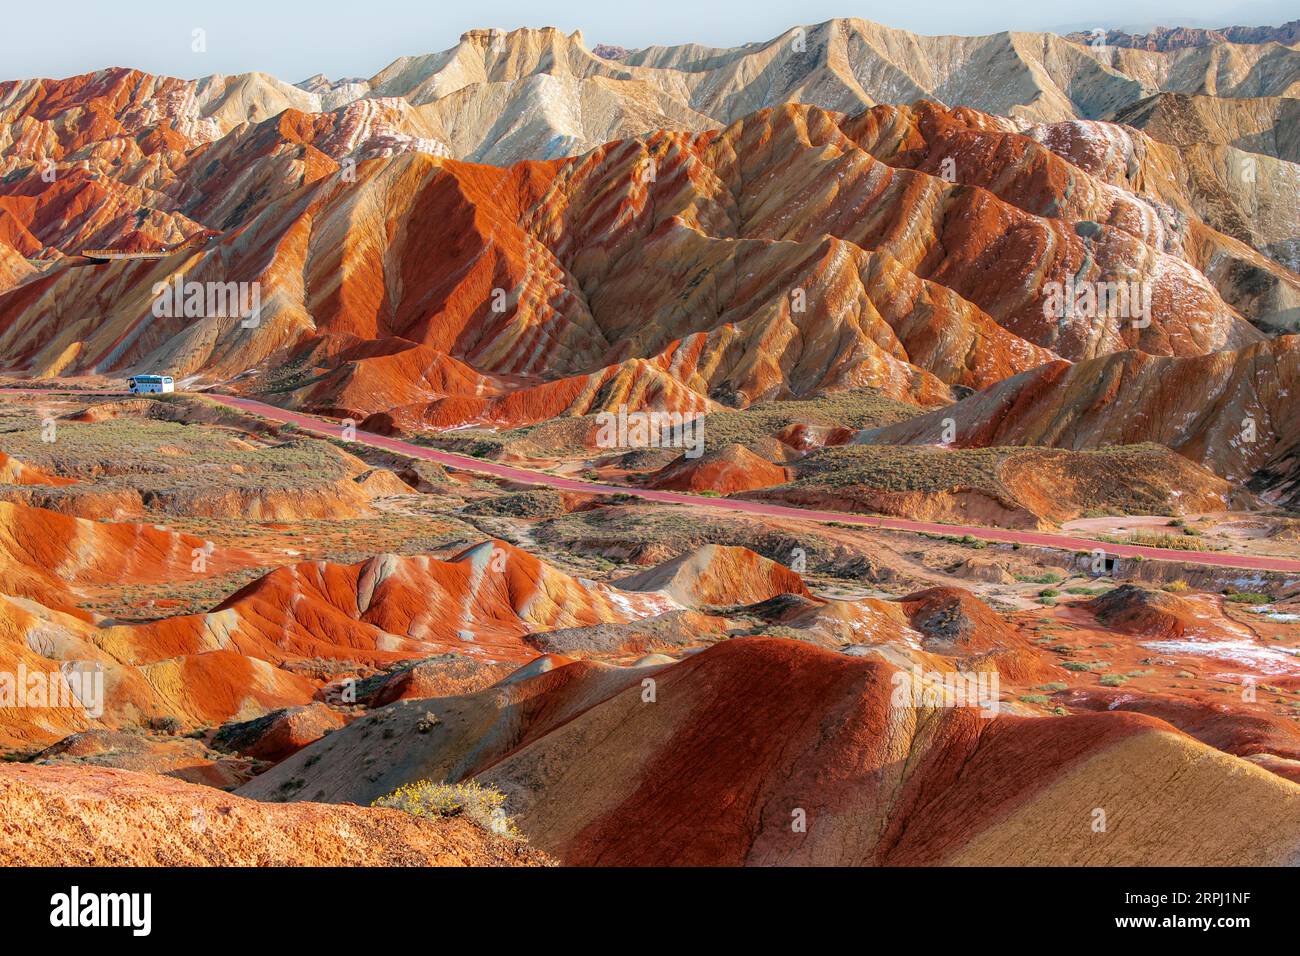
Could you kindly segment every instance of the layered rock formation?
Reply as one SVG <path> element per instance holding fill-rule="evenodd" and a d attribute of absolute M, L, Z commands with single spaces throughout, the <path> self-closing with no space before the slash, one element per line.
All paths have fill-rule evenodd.
<path fill-rule="evenodd" d="M 445 723 L 410 746 L 383 748 L 371 782 L 360 772 L 363 755 L 374 752 L 355 727 L 339 732 L 247 785 L 241 793 L 270 800 L 284 781 L 301 775 L 306 799 L 362 803 L 370 793 L 422 774 L 473 776 L 502 788 L 533 842 L 566 863 L 582 865 L 973 864 L 1257 863 L 1294 861 L 1300 839 L 1300 788 L 1287 780 L 1202 744 L 1158 719 L 1130 713 L 1101 713 L 1046 720 L 1002 716 L 983 720 L 974 709 L 891 707 L 896 667 L 877 659 L 854 659 L 796 642 L 758 638 L 732 640 L 670 666 L 618 669 L 574 663 L 506 689 L 434 702 L 399 702 L 375 716 L 400 739 L 431 703 Z M 1100 835 L 1088 824 L 1099 805 L 1122 821 Z M 646 678 L 656 686 L 653 700 L 646 698 Z"/>
<path fill-rule="evenodd" d="M 1288 120 L 1295 50 L 1266 44 L 1171 45 L 1167 52 L 1094 46 L 1052 36 L 922 37 L 850 19 L 794 29 L 770 42 L 726 51 L 660 47 L 604 58 L 554 29 L 467 33 L 452 51 L 402 59 L 369 79 L 288 85 L 259 74 L 184 81 L 117 69 L 65 80 L 0 83 L 0 173 L 0 314 L 0 364 L 41 376 L 164 367 L 194 383 L 231 382 L 382 430 L 518 425 L 621 406 L 690 412 L 870 385 L 895 398 L 930 407 L 1058 357 L 1076 361 L 1128 348 L 1179 356 L 1242 347 L 1270 332 L 1297 329 L 1300 289 L 1291 251 L 1296 174 Z M 176 281 L 258 287 L 258 316 L 155 314 L 156 290 Z M 1142 321 L 1055 315 L 1051 290 L 1067 283 L 1131 284 L 1145 303 Z M 76 258 L 106 248 L 125 254 L 170 248 L 171 255 L 118 260 Z M 509 168 L 480 167 L 447 157 L 513 163 Z M 1147 131 L 1095 120 L 1112 114 Z M 1255 165 L 1234 180 L 1235 156 Z"/>
<path fill-rule="evenodd" d="M 1294 46 L 1300 43 L 1300 19 L 1277 26 L 1234 26 L 1216 29 L 1177 27 L 1157 27 L 1145 33 L 1133 34 L 1120 30 L 1101 30 L 1068 34 L 1069 39 L 1081 42 L 1135 49 L 1164 51 L 1200 47 L 1212 47 L 1227 43 L 1238 44 L 1278 44 Z"/>
<path fill-rule="evenodd" d="M 424 821 L 358 806 L 420 779 L 489 783 L 541 850 L 568 864 L 1282 864 L 1300 861 L 1300 745 L 1290 726 L 1300 676 L 1281 576 L 1233 577 L 1244 612 L 1167 574 L 1168 591 L 1098 587 L 1029 547 L 857 527 L 753 513 L 731 522 L 702 502 L 654 508 L 567 477 L 950 521 L 1044 528 L 1083 515 L 1180 515 L 1245 506 L 1300 503 L 1300 277 L 1294 272 L 1300 59 L 1292 28 L 1120 36 L 925 37 L 840 19 L 734 49 L 601 47 L 556 30 L 470 31 L 451 51 L 401 59 L 371 78 L 287 84 L 262 74 L 185 81 L 116 68 L 77 78 L 0 82 L 0 369 L 24 380 L 166 371 L 184 391 L 213 387 L 499 459 L 526 458 L 565 477 L 563 497 L 405 459 L 398 444 L 344 451 L 193 396 L 95 404 L 58 419 L 57 443 L 33 430 L 55 399 L 18 400 L 0 421 L 0 674 L 34 675 L 58 696 L 0 707 L 0 748 L 33 763 L 0 770 L 4 862 L 193 864 L 538 864 L 549 859 L 457 820 Z M 599 438 L 606 416 L 648 412 L 703 421 L 704 455 Z M 970 706 L 934 696 L 934 685 L 975 677 L 993 689 Z M 1122 290 L 1124 309 L 1075 309 L 1076 288 Z M 1262 679 L 1259 702 L 1226 705 L 1237 678 Z M 896 692 L 924 671 L 929 690 L 914 700 Z M 1290 532 L 1271 514 L 1242 535 Z"/>
<path fill-rule="evenodd" d="M 865 386 L 925 406 L 948 401 L 952 387 L 983 388 L 1058 356 L 1073 360 L 1135 346 L 1155 354 L 1192 355 L 1248 344 L 1262 337 L 1195 267 L 1189 241 L 1147 205 L 988 118 L 924 107 L 846 117 L 799 105 L 755 114 L 719 133 L 692 137 L 662 133 L 604 146 L 579 159 L 495 169 L 411 154 L 364 163 L 351 183 L 340 173 L 310 183 L 210 244 L 157 260 L 59 266 L 0 297 L 0 350 L 13 365 L 39 374 L 162 366 L 212 382 L 256 371 L 242 387 L 283 389 L 286 375 L 309 382 L 289 398 L 303 407 L 360 418 L 384 414 L 387 427 L 521 424 L 626 405 L 684 411 Z M 155 286 L 176 281 L 258 283 L 262 307 L 254 328 L 236 318 L 154 316 Z M 1146 289 L 1149 318 L 1053 316 L 1054 288 L 1084 281 L 1129 283 Z M 999 150 L 1024 169 L 1023 180 L 992 182 L 987 149 Z M 115 295 L 100 322 L 87 317 L 109 286 Z M 958 180 L 946 176 L 940 154 L 957 156 Z"/>
<path fill-rule="evenodd" d="M 294 86 L 262 73 L 183 80 L 118 68 L 61 80 L 16 80 L 0 84 L 0 103 L 8 131 L 0 146 L 9 151 L 59 158 L 95 146 L 85 157 L 116 156 L 131 160 L 211 142 L 244 124 L 255 124 L 289 110 L 331 115 L 337 144 L 368 153 L 414 148 L 492 163 L 574 154 L 606 141 L 653 128 L 702 129 L 781 102 L 802 102 L 842 111 L 926 97 L 997 113 L 1053 121 L 1077 116 L 1094 117 L 1156 91 L 1196 93 L 1206 88 L 1221 96 L 1288 96 L 1294 91 L 1293 49 L 1264 45 L 1253 35 L 1227 33 L 1205 38 L 1210 42 L 1145 50 L 1114 36 L 1099 50 L 1091 37 L 1062 38 L 1051 34 L 1001 33 L 983 37 L 921 36 L 860 20 L 840 19 L 791 29 L 765 42 L 720 51 L 690 44 L 634 50 L 606 58 L 579 33 L 567 35 L 553 28 L 467 31 L 453 49 L 401 58 L 371 77 L 334 81 L 319 75 Z"/>
<path fill-rule="evenodd" d="M 1163 444 L 1231 481 L 1246 482 L 1258 471 L 1294 455 L 1300 436 L 1297 432 L 1300 395 L 1300 336 L 1286 336 L 1243 349 L 1196 357 L 1160 357 L 1133 350 L 1072 365 L 1058 361 L 1011 378 L 950 407 L 895 425 L 862 433 L 857 440 L 875 444 L 937 444 L 948 434 L 955 446 L 1036 445 L 1073 449 L 1152 442 Z M 1289 473 L 1284 467 L 1256 489 L 1266 492 Z"/>
<path fill-rule="evenodd" d="M 45 689 L 39 711 L 9 704 L 0 710 L 0 736 L 6 745 L 48 741 L 87 727 L 139 726 L 167 718 L 189 727 L 257 717 L 272 709 L 311 702 L 318 686 L 298 673 L 294 665 L 312 659 L 375 664 L 431 656 L 454 649 L 491 664 L 530 660 L 538 654 L 523 638 L 532 631 L 638 620 L 677 607 L 667 593 L 640 593 L 579 581 L 504 543 L 485 542 L 448 561 L 385 554 L 352 566 L 321 562 L 284 566 L 266 573 L 207 612 L 132 623 L 101 620 L 81 609 L 85 586 L 198 579 L 257 561 L 259 556 L 212 547 L 203 540 L 139 525 L 98 523 L 14 505 L 0 504 L 0 566 L 5 578 L 0 605 L 0 672 L 38 675 L 63 696 L 56 701 Z M 82 686 L 83 675 L 99 673 L 100 685 Z"/>

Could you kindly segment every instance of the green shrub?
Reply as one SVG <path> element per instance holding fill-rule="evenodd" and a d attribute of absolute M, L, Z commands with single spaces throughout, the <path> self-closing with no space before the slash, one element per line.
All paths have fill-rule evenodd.
<path fill-rule="evenodd" d="M 1100 685 L 1107 687 L 1118 687 L 1126 683 L 1128 679 L 1125 675 L 1119 674 L 1105 674 L 1100 679 Z"/>
<path fill-rule="evenodd" d="M 1029 575 L 1017 575 L 1016 580 L 1022 583 L 1026 583 L 1043 584 L 1047 585 L 1060 583 L 1062 576 L 1054 572 L 1047 572 L 1040 575 L 1031 576 Z"/>
<path fill-rule="evenodd" d="M 1239 592 L 1226 595 L 1226 600 L 1235 603 L 1239 603 L 1253 605 L 1261 605 L 1270 603 L 1271 599 L 1269 595 L 1264 594 Z"/>
<path fill-rule="evenodd" d="M 1131 532 L 1125 537 L 1113 535 L 1100 535 L 1099 540 L 1114 543 L 1166 549 L 1208 551 L 1213 549 L 1203 542 L 1191 540 L 1185 532 L 1177 535 L 1161 532 L 1140 530 Z M 1142 556 L 1134 556 L 1133 560 L 1141 560 Z"/>
<path fill-rule="evenodd" d="M 1065 669 L 1076 672 L 1086 672 L 1102 666 L 1108 666 L 1102 662 L 1091 662 L 1065 661 L 1060 664 Z"/>
<path fill-rule="evenodd" d="M 173 735 L 177 734 L 182 726 L 180 720 L 174 716 L 168 715 L 165 716 L 152 718 L 149 723 L 150 729 L 156 732 Z"/>

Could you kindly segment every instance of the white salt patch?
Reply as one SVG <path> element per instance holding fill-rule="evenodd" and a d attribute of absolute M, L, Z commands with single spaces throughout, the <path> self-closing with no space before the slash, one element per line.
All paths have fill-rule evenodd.
<path fill-rule="evenodd" d="M 1274 648 L 1264 647 L 1247 640 L 1205 641 L 1172 640 L 1168 641 L 1144 642 L 1141 646 L 1167 654 L 1180 654 L 1206 657 L 1230 661 L 1252 667 L 1268 674 L 1300 674 L 1300 650 L 1281 647 Z"/>

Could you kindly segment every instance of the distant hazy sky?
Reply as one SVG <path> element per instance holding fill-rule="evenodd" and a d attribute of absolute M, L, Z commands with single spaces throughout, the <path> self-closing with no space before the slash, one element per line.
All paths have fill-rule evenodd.
<path fill-rule="evenodd" d="M 370 76 L 398 56 L 450 48 L 467 28 L 553 25 L 568 32 L 581 27 L 589 44 L 601 42 L 631 47 L 690 42 L 724 47 L 769 39 L 791 26 L 851 15 L 927 34 L 984 34 L 1008 29 L 1035 30 L 1148 27 L 1154 24 L 1204 26 L 1276 24 L 1296 15 L 1295 0 L 1074 0 L 921 0 L 905 4 L 896 0 L 511 0 L 208 0 L 201 4 L 172 0 L 5 0 L 0 6 L 0 78 L 61 77 L 115 65 L 185 77 L 259 70 L 295 82 L 320 71 L 332 77 Z M 207 52 L 191 51 L 193 29 L 206 30 Z"/>

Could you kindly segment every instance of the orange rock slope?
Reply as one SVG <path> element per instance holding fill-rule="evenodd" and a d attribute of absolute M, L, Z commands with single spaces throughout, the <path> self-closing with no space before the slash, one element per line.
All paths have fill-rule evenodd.
<path fill-rule="evenodd" d="M 71 683 L 62 676 L 102 667 L 103 689 L 96 702 L 69 698 L 58 708 L 0 710 L 0 736 L 8 745 L 50 741 L 90 726 L 139 726 L 169 716 L 190 727 L 256 717 L 278 707 L 305 704 L 313 698 L 318 685 L 292 669 L 292 663 L 316 658 L 377 664 L 456 650 L 489 665 L 530 660 L 538 653 L 524 638 L 531 631 L 633 621 L 677 606 L 667 594 L 627 591 L 574 579 L 529 554 L 499 542 L 484 542 L 449 560 L 383 555 L 355 565 L 304 563 L 273 569 L 207 612 L 129 624 L 95 619 L 80 608 L 82 589 L 93 584 L 189 580 L 254 563 L 255 555 L 209 547 L 202 540 L 141 525 L 97 523 L 16 505 L 0 504 L 0 671 L 46 675 L 59 688 Z M 192 560 L 198 551 L 206 557 L 201 567 Z"/>
<path fill-rule="evenodd" d="M 66 516 L 47 510 L 0 502 L 0 569 L 4 581 L 3 590 L 8 596 L 33 599 L 51 608 L 75 614 L 72 589 L 79 585 L 125 584 L 170 581 L 192 573 L 200 556 L 205 573 L 218 573 L 253 563 L 255 557 L 246 551 L 212 549 L 202 538 L 149 525 L 102 522 Z M 20 474 L 31 476 L 32 470 L 24 467 Z"/>
<path fill-rule="evenodd" d="M 1281 472 L 1264 485 L 1293 476 L 1285 462 L 1300 444 L 1300 336 L 1285 336 L 1238 350 L 1191 357 L 1157 356 L 1131 350 L 1073 365 L 1057 361 L 1016 376 L 945 409 L 861 435 L 858 440 L 877 444 L 935 444 L 945 436 L 945 422 L 952 421 L 952 444 L 959 446 L 1040 445 L 1071 449 L 1156 442 L 1173 449 L 1230 481 L 1245 481 L 1257 471 L 1280 462 Z"/>
<path fill-rule="evenodd" d="M 947 402 L 956 388 L 984 388 L 1057 357 L 1074 360 L 1134 347 L 1159 355 L 1186 356 L 1249 345 L 1263 337 L 1245 318 L 1256 304 L 1226 300 L 1203 268 L 1209 246 L 1177 226 L 1178 215 L 1076 163 L 996 117 L 924 104 L 847 116 L 797 104 L 762 110 L 715 132 L 660 132 L 609 143 L 579 157 L 493 168 L 411 152 L 361 162 L 352 174 L 301 175 L 294 189 L 269 190 L 256 218 L 205 221 L 218 235 L 161 259 L 59 263 L 0 296 L 0 363 L 39 374 L 159 367 L 209 383 L 243 375 L 240 388 L 279 387 L 284 366 L 309 374 L 286 401 L 388 428 L 518 425 L 625 405 L 686 411 L 865 386 L 926 407 Z M 234 318 L 153 316 L 153 287 L 182 275 L 188 282 L 259 282 L 262 310 L 254 330 Z M 1066 281 L 1138 282 L 1151 289 L 1151 321 L 1058 319 L 1046 314 L 1055 286 Z M 276 155 L 312 136 L 313 121 L 285 114 L 255 134 L 253 156 Z M 242 162 L 237 151 L 207 165 Z M 942 161 L 957 156 L 955 180 Z"/>
<path fill-rule="evenodd" d="M 691 492 L 712 491 L 725 494 L 762 488 L 783 483 L 789 476 L 786 468 L 760 457 L 742 445 L 732 443 L 694 458 L 683 456 L 646 478 L 646 484 L 652 488 Z"/>
<path fill-rule="evenodd" d="M 422 821 L 397 810 L 300 804 L 289 806 L 268 805 L 163 777 L 120 770 L 7 765 L 0 769 L 0 809 L 5 837 L 0 843 L 0 866 L 547 866 L 546 856 L 524 844 L 497 837 L 462 817 Z"/>
<path fill-rule="evenodd" d="M 306 799 L 348 802 L 419 776 L 463 775 L 496 785 L 533 843 L 571 865 L 893 864 L 1256 864 L 1294 862 L 1300 849 L 1300 787 L 1239 758 L 1218 752 L 1150 716 L 1108 712 L 1050 719 L 984 715 L 974 707 L 896 706 L 897 666 L 879 658 L 855 658 L 776 638 L 737 638 L 673 664 L 622 669 L 579 662 L 474 696 L 392 704 L 373 718 L 398 745 L 368 744 L 360 724 L 338 731 L 243 787 L 241 794 L 283 800 L 286 780 Z M 430 710 L 442 721 L 426 735 L 411 729 Z"/>
<path fill-rule="evenodd" d="M 0 484 L 23 485 L 39 485 L 62 486 L 76 483 L 74 479 L 53 475 L 12 457 L 0 450 Z"/>

